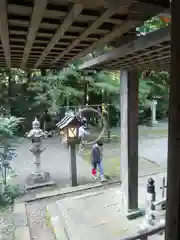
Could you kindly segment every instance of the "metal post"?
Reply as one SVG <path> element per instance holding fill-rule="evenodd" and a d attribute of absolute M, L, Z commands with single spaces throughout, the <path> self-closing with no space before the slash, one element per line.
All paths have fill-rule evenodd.
<path fill-rule="evenodd" d="M 147 200 L 149 204 L 150 210 L 155 210 L 154 207 L 153 203 L 155 200 L 155 181 L 151 178 L 148 179 L 147 190 Z"/>
<path fill-rule="evenodd" d="M 155 181 L 151 178 L 148 179 L 147 190 L 147 205 L 148 203 L 146 217 L 147 223 L 151 225 L 153 224 L 152 220 L 156 218 L 155 217 L 152 211 L 156 209 L 155 208 L 153 204 L 153 203 L 155 200 L 155 183 L 154 185 Z"/>
<path fill-rule="evenodd" d="M 70 159 L 71 163 L 71 176 L 72 186 L 77 186 L 77 173 L 76 158 L 76 145 L 73 143 L 71 143 L 70 146 L 70 155 L 71 161 Z"/>
<path fill-rule="evenodd" d="M 153 210 L 155 210 L 155 208 L 153 204 L 153 203 L 155 200 L 155 189 L 154 180 L 151 178 L 148 179 L 147 190 L 147 207 L 146 212 L 145 219 L 144 219 L 142 224 L 140 224 L 140 228 L 142 229 L 146 229 L 153 225 L 154 224 L 153 221 L 155 218 L 154 213 L 153 215 Z"/>

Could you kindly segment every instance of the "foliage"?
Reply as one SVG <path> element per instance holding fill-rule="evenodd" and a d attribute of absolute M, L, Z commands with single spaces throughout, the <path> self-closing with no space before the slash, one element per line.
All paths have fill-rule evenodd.
<path fill-rule="evenodd" d="M 139 112 L 140 120 L 150 117 L 150 111 L 149 107 L 150 103 L 150 100 L 154 99 L 158 99 L 157 112 L 157 117 L 162 118 L 166 116 L 168 108 L 169 84 L 169 74 L 166 72 L 160 72 L 148 71 L 148 75 L 147 73 L 145 78 L 144 75 L 144 71 L 142 74 L 140 78 L 139 85 Z M 159 16 L 156 16 L 145 22 L 143 25 L 137 28 L 138 35 L 144 35 L 148 33 L 164 27 L 170 24 L 170 22 L 168 23 L 164 22 Z"/>
<path fill-rule="evenodd" d="M 103 102 L 112 103 L 114 109 L 111 109 L 113 114 L 117 114 L 115 110 L 119 108 L 119 71 L 107 72 L 109 71 L 88 71 L 90 70 L 80 71 L 77 66 L 85 61 L 111 50 L 113 46 L 106 46 L 102 49 L 98 49 L 94 52 L 89 54 L 82 59 L 74 61 L 74 65 L 70 65 L 65 69 L 61 70 L 46 70 L 46 73 L 37 70 L 35 71 L 25 71 L 18 69 L 11 69 L 10 71 L 6 69 L 0 69 L 0 109 L 1 113 L 25 118 L 24 123 L 20 125 L 21 127 L 21 131 L 26 132 L 31 126 L 34 116 L 42 116 L 47 109 L 53 116 L 63 107 L 84 105 L 87 95 L 89 99 L 88 104 L 100 104 Z M 159 117 L 164 115 L 167 110 L 168 106 L 167 107 L 168 98 L 167 98 L 169 86 L 167 73 L 157 73 L 149 71 L 149 75 L 145 77 L 141 76 L 139 86 L 139 98 L 140 102 L 139 107 L 139 113 L 141 118 L 146 118 L 148 115 L 148 99 L 158 95 L 159 96 L 158 107 Z M 145 22 L 145 24 L 137 28 L 137 35 L 144 35 L 149 32 L 150 32 L 168 25 L 157 16 Z"/>
<path fill-rule="evenodd" d="M 167 115 L 169 98 L 169 74 L 166 72 L 162 72 L 156 73 L 158 72 L 151 71 L 147 77 L 145 77 L 141 76 L 139 83 L 139 109 L 140 119 L 144 119 L 149 116 L 150 117 L 148 113 L 150 105 L 150 101 L 156 98 L 158 102 L 157 107 L 157 116 L 158 118 L 162 118 L 166 116 Z"/>
<path fill-rule="evenodd" d="M 14 135 L 17 130 L 19 125 L 22 121 L 22 118 L 17 118 L 12 116 L 8 117 L 3 117 L 3 115 L 0 119 L 0 143 L 1 147 L 0 156 L 0 171 L 1 171 L 4 184 L 6 184 L 6 170 L 10 168 L 10 164 L 13 159 L 15 155 L 15 146 L 12 141 L 15 137 L 15 135 Z"/>
<path fill-rule="evenodd" d="M 112 74 L 109 72 L 105 72 L 104 71 L 100 72 L 100 73 L 96 75 L 95 81 L 94 81 L 92 86 L 94 91 L 99 90 L 97 91 L 102 91 L 108 94 L 114 94 L 119 93 L 119 83 L 117 81 L 113 81 Z"/>
<path fill-rule="evenodd" d="M 139 35 L 144 35 L 148 33 L 164 27 L 170 24 L 171 23 L 167 23 L 162 20 L 159 16 L 156 16 L 152 18 L 146 21 L 145 21 L 143 25 L 137 28 L 137 33 L 138 31 Z"/>
<path fill-rule="evenodd" d="M 32 91 L 37 93 L 34 99 L 34 105 L 44 105 L 44 109 L 48 109 L 52 112 L 56 113 L 58 111 L 59 107 L 64 105 L 67 98 L 71 98 L 71 101 L 75 101 L 83 96 L 83 91 L 78 87 L 81 83 L 81 79 L 79 74 L 76 70 L 75 71 L 74 66 L 68 68 L 61 71 L 56 71 L 56 73 L 54 73 L 50 72 L 46 77 L 41 76 L 37 77 L 34 80 L 36 81 L 31 82 L 28 89 Z"/>
<path fill-rule="evenodd" d="M 13 116 L 7 117 L 2 117 L 4 116 L 0 117 L 0 143 L 4 144 L 4 141 L 7 140 L 8 140 L 14 137 L 14 133 L 16 132 L 18 127 L 21 122 L 22 122 L 23 118 L 18 118 Z"/>
<path fill-rule="evenodd" d="M 2 194 L 0 194 L 0 206 L 3 206 L 9 204 L 7 205 L 13 204 L 13 203 L 15 199 L 16 198 L 22 194 L 22 191 L 18 185 L 6 185 L 4 189 L 4 193 Z"/>

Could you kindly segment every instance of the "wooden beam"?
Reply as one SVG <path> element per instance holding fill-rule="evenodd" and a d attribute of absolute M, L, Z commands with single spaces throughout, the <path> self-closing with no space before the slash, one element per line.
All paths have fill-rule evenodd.
<path fill-rule="evenodd" d="M 40 0 L 35 0 L 34 2 L 33 13 L 32 11 L 31 21 L 29 26 L 28 33 L 26 40 L 26 42 L 23 55 L 21 66 L 22 70 L 24 68 L 28 58 L 34 41 L 36 37 L 36 34 L 38 30 L 43 17 L 44 12 L 45 12 L 48 1 L 47 0 L 43 0 L 39 1 Z"/>
<path fill-rule="evenodd" d="M 107 62 L 120 58 L 124 57 L 129 54 L 131 54 L 135 52 L 143 50 L 146 48 L 159 44 L 164 41 L 170 41 L 170 26 L 163 28 L 155 31 L 146 35 L 146 36 L 139 37 L 139 38 L 133 41 L 119 47 L 108 53 L 102 55 L 98 57 L 86 62 L 79 67 L 80 70 L 87 68 L 93 67 L 99 64 L 103 64 L 103 63 Z"/>
<path fill-rule="evenodd" d="M 83 8 L 83 5 L 81 4 L 74 4 L 70 11 L 65 18 L 64 21 L 56 32 L 47 46 L 38 60 L 35 65 L 34 68 L 38 68 L 43 61 L 54 46 L 57 44 L 61 37 L 62 37 L 72 24 L 73 22 L 76 18 L 81 12 Z"/>
<path fill-rule="evenodd" d="M 11 64 L 10 47 L 9 34 L 8 25 L 7 8 L 7 1 L 5 0 L 0 0 L 0 35 L 5 57 L 6 63 L 9 69 L 10 67 L 11 69 Z"/>
<path fill-rule="evenodd" d="M 119 63 L 112 65 L 102 66 L 106 69 L 112 68 L 121 69 L 125 69 L 131 66 L 135 67 L 146 65 L 146 66 L 152 64 L 156 64 L 158 62 L 162 62 L 162 63 L 166 60 L 170 60 L 170 54 L 166 54 L 168 55 L 160 56 L 159 56 L 152 58 L 147 59 L 147 58 L 140 60 L 125 62 Z M 101 68 L 100 66 L 99 68 Z"/>
<path fill-rule="evenodd" d="M 67 48 L 57 57 L 53 60 L 52 65 L 57 62 L 62 58 L 76 46 L 99 27 L 100 27 L 102 23 L 109 19 L 117 10 L 117 8 L 118 8 L 123 5 L 124 7 L 125 2 L 124 0 L 120 0 L 117 2 L 116 0 L 116 4 L 111 4 L 109 8 L 105 11 L 104 12 L 99 18 L 90 25 L 90 27 L 85 30 L 79 38 L 78 38 L 70 44 L 68 48 Z M 126 0 L 126 4 L 129 5 L 134 1 L 132 0 Z"/>
<path fill-rule="evenodd" d="M 137 59 L 140 60 L 138 59 L 143 59 L 147 57 L 147 58 L 153 56 L 158 56 L 162 53 L 166 53 L 167 55 L 167 52 L 170 53 L 170 45 L 167 45 L 163 47 L 160 46 L 157 48 L 150 51 L 146 51 L 146 48 L 145 51 L 142 53 L 137 54 L 139 53 L 135 54 L 137 55 L 130 56 L 127 58 L 118 60 L 114 62 L 113 60 L 113 62 L 108 64 L 108 66 L 112 66 L 127 62 L 132 61 L 137 61 Z"/>
<path fill-rule="evenodd" d="M 133 5 L 131 10 L 134 12 L 138 12 L 141 16 L 139 20 L 140 21 L 134 21 L 130 19 L 132 19 L 131 14 L 128 15 L 128 19 L 127 18 L 124 22 L 124 26 L 123 24 L 120 28 L 118 27 L 113 31 L 109 34 L 103 38 L 96 42 L 88 48 L 83 51 L 79 54 L 77 55 L 73 58 L 70 60 L 72 61 L 78 58 L 80 58 L 86 55 L 90 52 L 104 44 L 111 41 L 117 37 L 118 37 L 124 33 L 127 32 L 134 27 L 136 27 L 145 20 L 149 17 L 152 16 L 156 15 L 160 12 L 164 11 L 164 8 L 161 6 L 148 3 L 139 2 L 137 5 L 134 6 Z M 127 25 L 128 25 L 128 20 L 131 24 L 131 27 L 127 27 L 127 29 L 126 30 L 122 29 L 122 33 L 120 32 L 121 28 Z M 145 9 L 148 11 L 145 11 L 144 10 Z M 133 16 L 133 13 L 132 14 Z"/>
<path fill-rule="evenodd" d="M 73 58 L 70 60 L 72 61 L 74 60 L 82 57 L 93 51 L 97 48 L 104 45 L 105 44 L 109 42 L 110 42 L 117 37 L 122 35 L 127 32 L 132 28 L 136 26 L 141 22 L 137 21 L 125 21 L 125 23 L 120 27 L 118 27 L 110 33 L 106 35 L 106 36 L 102 38 L 98 41 L 94 43 L 86 49 L 77 55 Z"/>

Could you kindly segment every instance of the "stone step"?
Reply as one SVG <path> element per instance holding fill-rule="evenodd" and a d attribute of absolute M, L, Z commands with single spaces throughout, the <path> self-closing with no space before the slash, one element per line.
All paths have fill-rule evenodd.
<path fill-rule="evenodd" d="M 50 220 L 52 228 L 57 240 L 79 240 L 84 239 L 88 240 L 92 239 L 97 240 L 102 239 L 107 240 L 111 239 L 112 240 L 128 235 L 132 232 L 136 232 L 137 225 L 141 220 L 139 218 L 134 220 L 129 221 L 126 216 L 122 215 L 120 210 L 122 206 L 119 205 L 119 197 L 118 200 L 115 199 L 117 188 L 114 188 L 103 191 L 100 191 L 88 193 L 82 195 L 64 198 L 57 201 L 56 203 L 48 205 L 47 210 Z"/>
<path fill-rule="evenodd" d="M 30 236 L 29 229 L 28 227 L 22 227 L 24 228 L 19 228 L 15 229 L 15 240 L 30 240 Z"/>
<path fill-rule="evenodd" d="M 30 240 L 30 233 L 28 225 L 27 215 L 26 210 L 26 206 L 24 202 L 20 203 L 16 202 L 14 204 L 12 217 L 13 219 L 14 224 L 15 228 L 15 234 L 14 232 L 15 238 L 15 240 Z"/>
<path fill-rule="evenodd" d="M 59 211 L 56 202 L 54 203 L 48 204 L 46 210 L 47 217 L 48 221 L 48 225 L 49 225 L 56 238 L 56 240 L 69 240 L 64 224 L 64 223 L 61 218 L 61 214 L 60 216 Z"/>

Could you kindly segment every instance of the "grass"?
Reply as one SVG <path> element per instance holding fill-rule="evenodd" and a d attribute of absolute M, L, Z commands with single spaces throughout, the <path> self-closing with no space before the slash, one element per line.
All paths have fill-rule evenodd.
<path fill-rule="evenodd" d="M 167 135 L 168 133 L 168 129 L 151 129 L 153 130 L 149 129 L 147 130 L 143 129 L 145 130 L 140 130 L 139 133 L 142 134 L 147 134 L 162 135 Z"/>
<path fill-rule="evenodd" d="M 168 135 L 168 129 L 160 129 L 148 127 L 146 128 L 145 126 L 145 129 L 140 128 L 139 131 L 139 138 L 142 137 L 147 137 L 149 139 L 158 138 L 167 137 Z M 120 127 L 119 129 L 115 131 L 117 132 L 113 131 L 111 132 L 110 137 L 110 142 L 115 143 L 120 141 Z M 92 136 L 88 137 L 88 141 L 92 141 L 96 139 L 99 135 L 100 134 L 100 130 L 98 129 L 90 129 L 91 135 Z M 106 130 L 104 134 L 102 137 L 103 142 L 105 143 L 109 142 L 107 132 Z"/>
<path fill-rule="evenodd" d="M 120 158 L 118 154 L 118 156 L 113 154 L 113 151 L 109 151 L 104 154 L 103 163 L 104 172 L 106 177 L 110 179 L 110 178 L 114 178 L 119 177 L 120 169 Z M 90 159 L 91 150 L 90 149 L 86 149 L 82 152 L 82 156 L 84 160 L 90 163 L 91 160 Z"/>
<path fill-rule="evenodd" d="M 103 165 L 105 176 L 109 179 L 119 179 L 120 171 L 120 150 L 118 146 L 118 144 L 106 144 L 105 142 L 104 146 L 103 155 Z M 144 174 L 144 175 L 154 173 L 154 172 L 162 170 L 162 167 L 152 162 L 147 159 L 140 157 L 139 160 L 139 171 L 141 175 Z M 87 146 L 86 149 L 82 152 L 81 153 L 82 158 L 90 164 L 91 162 L 91 155 L 90 157 L 91 151 L 90 147 L 89 145 L 87 149 Z"/>

